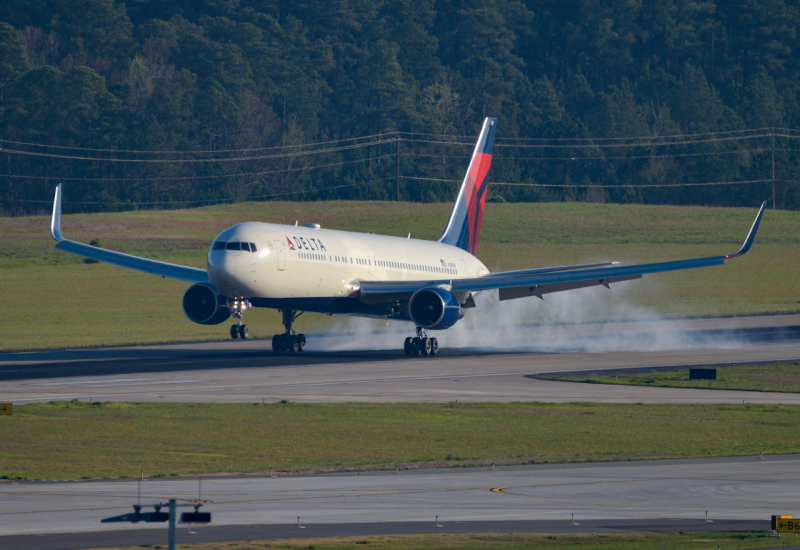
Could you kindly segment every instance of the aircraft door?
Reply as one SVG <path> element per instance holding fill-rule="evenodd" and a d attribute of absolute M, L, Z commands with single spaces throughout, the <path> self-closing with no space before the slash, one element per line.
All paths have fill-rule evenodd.
<path fill-rule="evenodd" d="M 465 276 L 467 275 L 467 268 L 466 263 L 463 259 L 461 260 L 460 261 L 460 267 L 461 265 L 460 275 Z"/>
<path fill-rule="evenodd" d="M 283 242 L 279 240 L 275 241 L 275 251 L 277 255 L 277 271 L 285 271 L 285 246 Z"/>

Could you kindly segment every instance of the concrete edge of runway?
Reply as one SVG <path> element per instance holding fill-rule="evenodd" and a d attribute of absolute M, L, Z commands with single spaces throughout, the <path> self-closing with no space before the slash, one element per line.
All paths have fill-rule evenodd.
<path fill-rule="evenodd" d="M 677 518 L 657 518 L 641 520 L 577 520 L 573 525 L 569 517 L 562 520 L 473 521 L 461 522 L 439 518 L 439 525 L 433 517 L 429 522 L 344 523 L 336 524 L 303 524 L 301 519 L 300 528 L 295 524 L 265 524 L 222 526 L 192 526 L 192 533 L 183 525 L 176 529 L 176 544 L 340 537 L 377 536 L 395 535 L 516 533 L 571 534 L 694 533 L 729 532 L 769 532 L 770 519 L 746 520 L 734 520 L 718 519 L 712 520 Z M 0 547 L 11 550 L 73 550 L 166 544 L 167 530 L 165 525 L 161 528 L 45 535 L 17 535 L 0 537 Z"/>
<path fill-rule="evenodd" d="M 775 360 L 774 359 L 733 362 L 711 362 L 688 364 L 660 365 L 656 366 L 637 366 L 610 368 L 601 368 L 579 369 L 571 371 L 550 371 L 524 375 L 527 378 L 543 380 L 552 380 L 552 376 L 565 377 L 592 376 L 609 376 L 619 374 L 627 375 L 660 372 L 668 372 L 693 368 L 716 368 L 744 366 L 766 366 L 779 364 L 800 362 L 800 357 L 787 359 Z M 737 390 L 741 391 L 767 391 L 765 390 Z M 719 389 L 717 388 L 701 388 L 705 389 Z"/>

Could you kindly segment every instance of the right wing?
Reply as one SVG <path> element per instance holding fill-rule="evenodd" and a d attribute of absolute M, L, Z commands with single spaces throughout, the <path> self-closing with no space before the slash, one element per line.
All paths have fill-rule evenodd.
<path fill-rule="evenodd" d="M 143 258 L 113 251 L 107 250 L 65 239 L 60 231 L 62 184 L 58 184 L 56 189 L 51 224 L 51 237 L 58 242 L 55 248 L 64 251 L 112 264 L 148 273 L 181 280 L 198 283 L 209 282 L 208 275 L 205 270 Z"/>
<path fill-rule="evenodd" d="M 609 262 L 496 273 L 480 277 L 455 279 L 456 278 L 410 281 L 360 281 L 357 297 L 362 301 L 372 303 L 403 302 L 419 289 L 432 286 L 440 286 L 454 293 L 464 293 L 498 289 L 500 301 L 531 296 L 542 298 L 544 294 L 600 285 L 608 287 L 612 283 L 641 278 L 647 274 L 721 265 L 727 260 L 741 256 L 747 252 L 752 245 L 766 205 L 766 200 L 762 205 L 741 248 L 732 254 L 702 258 L 626 266 L 618 266 L 613 262 Z"/>

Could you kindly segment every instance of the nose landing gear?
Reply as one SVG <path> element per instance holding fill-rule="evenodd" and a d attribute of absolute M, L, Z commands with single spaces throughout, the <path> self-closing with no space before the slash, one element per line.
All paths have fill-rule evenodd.
<path fill-rule="evenodd" d="M 404 351 L 407 356 L 417 356 L 421 355 L 426 356 L 435 356 L 438 352 L 438 342 L 436 338 L 428 338 L 424 331 L 421 327 L 417 326 L 416 328 L 417 336 L 413 338 L 409 337 L 406 338 L 404 344 Z"/>
<path fill-rule="evenodd" d="M 306 342 L 305 334 L 295 334 L 292 328 L 293 322 L 303 313 L 290 310 L 281 310 L 283 318 L 283 322 L 285 329 L 285 333 L 274 335 L 272 341 L 272 348 L 275 353 L 280 353 L 284 351 L 291 353 L 301 353 L 305 350 Z"/>
<path fill-rule="evenodd" d="M 231 326 L 230 331 L 231 338 L 234 339 L 240 338 L 243 340 L 247 339 L 249 332 L 248 327 L 242 323 L 242 314 L 245 309 L 249 310 L 253 307 L 247 298 L 238 298 L 233 300 L 228 300 L 228 307 L 232 312 L 232 316 L 237 319 L 237 324 Z"/>

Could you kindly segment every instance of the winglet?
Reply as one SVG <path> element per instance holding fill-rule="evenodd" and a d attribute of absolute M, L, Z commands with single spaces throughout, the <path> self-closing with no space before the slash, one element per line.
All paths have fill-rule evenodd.
<path fill-rule="evenodd" d="M 56 187 L 53 210 L 50 230 L 52 238 L 57 241 L 61 241 L 65 240 L 61 232 L 61 207 L 62 185 L 60 182 Z"/>
<path fill-rule="evenodd" d="M 764 201 L 742 246 L 737 252 L 724 256 L 725 259 L 731 259 L 743 255 L 751 248 L 762 217 L 763 213 L 768 201 Z"/>

